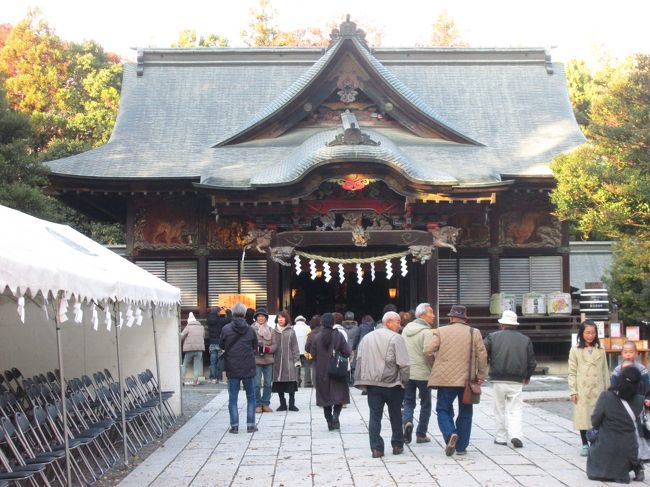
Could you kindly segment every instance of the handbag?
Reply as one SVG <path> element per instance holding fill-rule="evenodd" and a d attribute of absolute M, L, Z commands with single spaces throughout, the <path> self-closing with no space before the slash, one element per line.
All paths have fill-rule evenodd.
<path fill-rule="evenodd" d="M 478 404 L 480 403 L 481 391 L 481 386 L 474 380 L 472 380 L 473 347 L 473 328 L 469 327 L 470 335 L 470 356 L 468 378 L 465 384 L 463 394 L 462 402 L 467 405 Z"/>
<path fill-rule="evenodd" d="M 348 357 L 343 356 L 339 351 L 335 350 L 333 345 L 331 355 L 329 358 L 328 369 L 328 376 L 332 379 L 342 381 L 347 381 L 348 377 L 348 369 L 349 361 Z M 338 334 L 338 331 L 334 332 Z"/>
<path fill-rule="evenodd" d="M 597 428 L 591 428 L 586 431 L 586 436 L 589 443 L 591 444 L 595 443 L 598 437 L 599 431 Z"/>

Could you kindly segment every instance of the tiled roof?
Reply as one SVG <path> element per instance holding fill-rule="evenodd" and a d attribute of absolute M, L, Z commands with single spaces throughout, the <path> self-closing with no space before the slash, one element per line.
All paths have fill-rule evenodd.
<path fill-rule="evenodd" d="M 404 173 L 405 177 L 434 184 L 468 184 L 498 182 L 502 174 L 549 176 L 552 158 L 581 144 L 584 140 L 572 114 L 562 65 L 547 63 L 543 50 L 502 50 L 380 49 L 364 54 L 376 69 L 419 110 L 485 145 L 455 144 L 416 136 L 404 129 L 373 128 L 373 137 L 382 138 L 380 147 L 324 147 L 324 141 L 332 138 L 332 129 L 294 129 L 276 138 L 218 147 L 212 146 L 251 123 L 251 114 L 257 114 L 252 122 L 263 120 L 281 102 L 305 85 L 331 54 L 315 49 L 188 49 L 184 50 L 145 50 L 141 77 L 135 64 L 125 65 L 120 112 L 110 141 L 100 148 L 48 163 L 55 174 L 91 178 L 200 178 L 202 183 L 218 187 L 249 188 L 254 185 L 282 184 L 298 180 L 314 167 L 339 158 L 387 164 Z"/>

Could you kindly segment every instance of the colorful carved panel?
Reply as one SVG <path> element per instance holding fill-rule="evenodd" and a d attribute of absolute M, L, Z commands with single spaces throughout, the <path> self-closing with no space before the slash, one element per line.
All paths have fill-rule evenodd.
<path fill-rule="evenodd" d="M 551 213 L 552 209 L 546 193 L 510 193 L 502 199 L 501 216 L 499 229 L 500 233 L 499 237 L 500 245 L 507 247 L 521 247 L 525 248 L 548 247 L 559 247 L 561 243 L 561 224 Z"/>
<path fill-rule="evenodd" d="M 159 198 L 161 199 L 143 201 L 137 206 L 134 230 L 134 248 L 146 250 L 192 250 L 198 248 L 198 228 L 196 212 L 191 202 L 185 199 L 169 198 Z"/>
<path fill-rule="evenodd" d="M 463 212 L 450 215 L 448 222 L 449 225 L 460 229 L 457 241 L 457 247 L 468 248 L 475 248 L 488 247 L 490 243 L 489 210 L 487 206 L 483 206 L 478 208 L 474 211 Z"/>
<path fill-rule="evenodd" d="M 224 217 L 220 217 L 218 222 L 211 220 L 208 226 L 208 249 L 213 250 L 241 249 L 247 244 L 246 237 L 248 229 L 246 224 L 243 219 Z"/>

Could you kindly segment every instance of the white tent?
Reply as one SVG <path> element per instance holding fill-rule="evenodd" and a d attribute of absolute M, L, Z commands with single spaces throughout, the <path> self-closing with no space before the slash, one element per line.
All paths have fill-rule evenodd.
<path fill-rule="evenodd" d="M 138 373 L 147 368 L 155 371 L 154 329 L 157 340 L 160 362 L 160 384 L 162 389 L 176 391 L 171 406 L 177 414 L 180 410 L 179 341 L 179 310 L 180 291 L 69 227 L 44 221 L 5 207 L 0 206 L 0 224 L 3 230 L 0 239 L 0 372 L 16 366 L 26 378 L 59 367 L 57 341 L 59 337 L 66 379 L 85 374 L 90 375 L 107 367 L 116 378 L 119 364 L 123 376 Z M 120 348 L 122 360 L 118 365 L 116 346 Z"/>

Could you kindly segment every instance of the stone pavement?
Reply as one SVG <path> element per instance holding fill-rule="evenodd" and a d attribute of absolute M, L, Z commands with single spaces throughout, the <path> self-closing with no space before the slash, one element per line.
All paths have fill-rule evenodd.
<path fill-rule="evenodd" d="M 409 486 L 432 485 L 460 487 L 514 485 L 551 487 L 558 485 L 606 485 L 586 479 L 585 471 L 586 458 L 579 456 L 580 439 L 569 420 L 529 405 L 524 408 L 524 449 L 508 447 L 493 444 L 492 390 L 485 387 L 481 405 L 475 406 L 472 436 L 467 456 L 446 457 L 434 410 L 430 424 L 431 444 L 408 444 L 403 455 L 393 456 L 390 447 L 390 426 L 386 415 L 382 424 L 382 435 L 386 443 L 386 456 L 381 459 L 371 459 L 367 430 L 368 412 L 366 398 L 356 389 L 351 390 L 351 404 L 341 412 L 341 431 L 328 431 L 321 409 L 315 405 L 315 389 L 303 388 L 298 391 L 296 398 L 300 412 L 276 412 L 257 415 L 259 431 L 253 434 L 229 434 L 228 397 L 226 390 L 219 394 L 191 419 L 161 447 L 125 478 L 120 485 L 124 487 L 239 486 L 273 487 L 330 486 Z M 245 397 L 242 391 L 239 398 L 241 427 L 245 429 Z M 276 406 L 277 398 L 274 394 L 272 406 Z"/>

